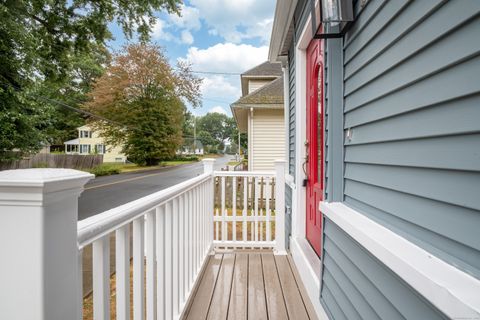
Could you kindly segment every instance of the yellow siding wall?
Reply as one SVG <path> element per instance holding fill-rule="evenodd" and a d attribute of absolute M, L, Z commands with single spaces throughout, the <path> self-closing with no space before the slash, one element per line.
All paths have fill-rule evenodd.
<path fill-rule="evenodd" d="M 252 129 L 249 133 L 251 146 L 251 163 L 251 167 L 249 170 L 259 171 L 264 170 L 274 170 L 274 160 L 285 160 L 285 139 L 284 116 L 283 110 L 260 110 L 256 109 L 253 113 Z"/>
<path fill-rule="evenodd" d="M 248 85 L 248 94 L 258 89 L 271 82 L 273 81 L 271 80 L 249 80 Z"/>
<path fill-rule="evenodd" d="M 112 162 L 125 162 L 126 158 L 125 154 L 121 153 L 122 146 L 116 146 L 114 147 L 110 145 L 105 145 L 105 152 L 103 155 L 103 163 Z M 79 145 L 86 144 L 91 145 L 91 152 L 94 153 L 95 149 L 95 145 L 100 144 L 104 144 L 103 138 L 101 138 L 97 132 L 93 131 L 92 134 L 92 138 L 79 138 Z M 79 127 L 78 131 L 85 130 L 91 131 L 91 128 L 87 126 Z"/>

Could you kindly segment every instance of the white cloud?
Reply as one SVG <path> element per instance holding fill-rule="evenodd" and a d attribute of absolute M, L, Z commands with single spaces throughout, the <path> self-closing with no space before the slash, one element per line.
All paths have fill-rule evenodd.
<path fill-rule="evenodd" d="M 263 62 L 267 59 L 268 50 L 267 46 L 256 47 L 251 45 L 241 44 L 239 45 L 231 43 L 220 43 L 205 49 L 200 49 L 192 46 L 188 51 L 187 55 L 179 60 L 187 61 L 192 64 L 192 69 L 200 71 L 220 72 L 229 73 L 241 73 Z M 240 79 L 239 75 L 202 75 L 203 79 L 201 87 L 202 94 L 205 100 L 212 99 L 220 100 L 220 102 L 232 103 L 241 96 Z"/>
<path fill-rule="evenodd" d="M 151 35 L 153 39 L 170 41 L 174 39 L 174 36 L 170 33 L 164 30 L 168 27 L 167 26 L 166 22 L 158 18 L 152 28 Z"/>
<path fill-rule="evenodd" d="M 169 14 L 169 18 L 172 23 L 179 28 L 190 30 L 198 30 L 201 28 L 200 13 L 198 9 L 193 7 L 187 6 L 183 4 L 181 6 L 181 15 L 179 16 L 175 14 Z"/>
<path fill-rule="evenodd" d="M 238 43 L 245 39 L 259 38 L 266 44 L 269 40 L 272 26 L 275 4 L 275 0 L 245 0 L 241 1 L 223 0 L 190 0 L 191 5 L 197 9 L 201 19 L 203 19 L 209 27 L 209 33 L 219 35 L 229 42 Z"/>
<path fill-rule="evenodd" d="M 181 33 L 181 42 L 189 45 L 193 44 L 194 40 L 193 36 L 190 31 L 186 30 L 183 30 Z"/>
<path fill-rule="evenodd" d="M 193 64 L 195 70 L 213 71 L 218 72 L 241 73 L 267 60 L 268 50 L 267 46 L 256 47 L 251 45 L 243 44 L 238 45 L 231 43 L 220 43 L 205 49 L 200 49 L 196 47 L 189 48 L 187 55 L 183 60 L 186 60 Z"/>
<path fill-rule="evenodd" d="M 227 115 L 227 113 L 225 109 L 223 107 L 219 106 L 215 106 L 208 110 L 208 113 L 218 113 Z"/>

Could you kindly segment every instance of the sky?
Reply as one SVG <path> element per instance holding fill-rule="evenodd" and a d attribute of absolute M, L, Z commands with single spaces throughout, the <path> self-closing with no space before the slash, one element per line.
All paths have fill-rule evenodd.
<path fill-rule="evenodd" d="M 240 78 L 239 74 L 267 60 L 269 42 L 272 28 L 275 0 L 185 0 L 181 7 L 182 11 L 181 16 L 160 12 L 156 13 L 156 21 L 151 34 L 151 41 L 165 48 L 167 56 L 174 66 L 178 60 L 186 60 L 192 64 L 192 70 L 219 73 L 232 73 L 236 75 L 208 74 L 196 74 L 204 79 L 201 86 L 203 107 L 194 109 L 189 106 L 190 111 L 196 115 L 203 115 L 209 112 L 219 112 L 231 115 L 230 104 L 236 101 L 241 95 Z M 114 50 L 120 50 L 122 46 L 128 43 L 119 27 L 111 23 L 110 28 L 115 39 L 109 43 L 109 47 Z"/>

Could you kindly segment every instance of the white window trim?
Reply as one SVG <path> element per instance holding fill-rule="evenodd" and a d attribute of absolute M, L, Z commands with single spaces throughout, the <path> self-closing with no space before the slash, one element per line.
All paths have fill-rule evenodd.
<path fill-rule="evenodd" d="M 342 203 L 338 202 L 327 203 L 321 201 L 320 208 L 324 215 L 343 230 L 356 241 L 424 297 L 437 308 L 451 319 L 480 319 L 480 281 L 440 259 L 397 234 Z"/>

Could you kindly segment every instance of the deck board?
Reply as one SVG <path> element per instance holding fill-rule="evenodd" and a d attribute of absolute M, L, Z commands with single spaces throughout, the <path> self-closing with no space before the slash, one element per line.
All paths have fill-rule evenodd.
<path fill-rule="evenodd" d="M 248 292 L 247 288 L 248 270 L 248 253 L 237 253 L 236 255 L 235 264 L 230 301 L 228 316 L 228 320 L 247 320 L 247 308 Z"/>
<path fill-rule="evenodd" d="M 265 288 L 267 304 L 268 314 L 269 319 L 288 319 L 287 312 L 285 304 L 284 295 L 281 286 L 274 258 L 272 254 L 262 254 L 263 269 L 264 275 Z"/>
<path fill-rule="evenodd" d="M 227 317 L 231 289 L 233 273 L 235 261 L 235 254 L 224 254 L 220 272 L 217 279 L 217 283 L 211 302 L 211 306 L 208 316 L 208 320 L 215 320 L 226 319 Z"/>
<path fill-rule="evenodd" d="M 263 271 L 261 257 L 260 253 L 253 253 L 249 255 L 248 287 L 248 319 L 253 319 L 264 320 L 268 319 L 267 312 L 266 300 L 265 295 L 265 289 L 263 277 Z"/>
<path fill-rule="evenodd" d="M 219 271 L 222 263 L 223 255 L 217 254 L 210 258 L 202 276 L 202 279 L 198 288 L 195 295 L 195 299 L 194 299 L 186 317 L 186 319 L 197 320 L 202 320 L 206 319 L 208 313 L 211 300 L 215 289 Z"/>
<path fill-rule="evenodd" d="M 276 256 L 275 259 L 277 267 L 279 279 L 284 293 L 285 298 L 285 302 L 287 309 L 288 315 L 290 319 L 296 319 L 300 320 L 309 319 L 308 313 L 307 312 L 299 289 L 296 282 L 289 264 L 287 256 Z"/>
<path fill-rule="evenodd" d="M 238 250 L 226 253 L 218 253 L 210 257 L 197 289 L 191 298 L 191 303 L 184 319 L 227 319 L 231 320 L 284 319 L 317 319 L 313 310 L 313 306 L 306 295 L 302 284 L 293 264 L 289 260 L 288 256 L 274 256 L 271 250 L 246 251 Z"/>

